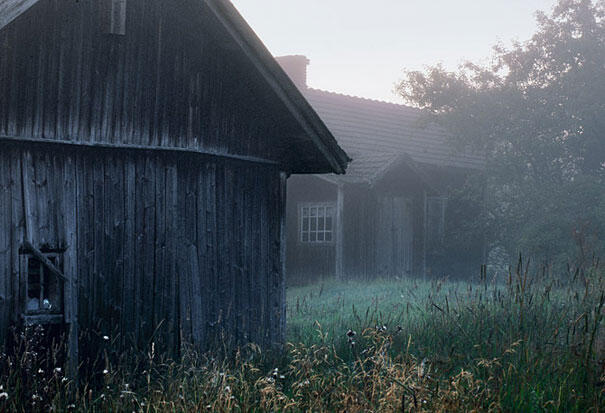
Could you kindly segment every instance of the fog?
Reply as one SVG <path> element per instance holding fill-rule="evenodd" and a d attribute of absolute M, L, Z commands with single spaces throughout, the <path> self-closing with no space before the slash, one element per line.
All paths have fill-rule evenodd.
<path fill-rule="evenodd" d="M 0 0 L 0 411 L 342 412 L 569 412 L 602 411 L 605 404 L 605 275 L 601 260 L 605 253 L 605 8 L 604 0 L 512 1 L 452 1 L 303 2 L 228 0 Z"/>

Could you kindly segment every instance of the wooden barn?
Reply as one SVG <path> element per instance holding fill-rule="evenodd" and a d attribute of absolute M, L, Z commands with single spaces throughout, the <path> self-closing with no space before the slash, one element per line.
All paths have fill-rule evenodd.
<path fill-rule="evenodd" d="M 0 339 L 6 338 L 9 326 L 39 324 L 64 326 L 69 333 L 69 352 L 72 358 L 103 335 L 124 346 L 146 347 L 151 342 L 172 352 L 187 343 L 204 350 L 217 336 L 236 343 L 255 342 L 269 347 L 283 342 L 285 329 L 284 259 L 286 180 L 291 173 L 343 173 L 349 160 L 318 116 L 228 0 L 3 0 L 0 4 Z"/>
<path fill-rule="evenodd" d="M 428 276 L 439 277 L 466 274 L 470 271 L 479 272 L 483 257 L 483 241 L 481 237 L 469 242 L 458 242 L 455 232 L 463 220 L 473 220 L 481 211 L 481 203 L 464 203 L 451 195 L 465 183 L 469 176 L 480 178 L 484 163 L 481 155 L 456 151 L 449 143 L 446 131 L 424 121 L 420 111 L 410 107 L 308 88 L 306 80 L 308 60 L 305 56 L 285 56 L 277 59 L 329 128 L 341 146 L 353 159 L 345 176 L 325 175 L 293 176 L 288 183 L 287 240 L 287 275 L 292 282 L 333 276 L 369 279 L 377 277 Z"/>

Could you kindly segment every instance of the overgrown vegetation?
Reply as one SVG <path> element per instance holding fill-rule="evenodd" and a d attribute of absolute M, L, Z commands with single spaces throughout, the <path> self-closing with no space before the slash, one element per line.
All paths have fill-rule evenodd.
<path fill-rule="evenodd" d="M 564 276 L 551 274 L 548 268 L 531 269 L 521 262 L 510 272 L 469 282 L 399 280 L 341 284 L 335 281 L 291 290 L 288 297 L 289 342 L 282 356 L 266 354 L 254 346 L 247 346 L 225 361 L 188 352 L 179 363 L 166 360 L 152 348 L 137 360 L 100 355 L 104 362 L 76 388 L 65 373 L 56 354 L 60 345 L 39 347 L 44 335 L 40 329 L 31 329 L 18 338 L 19 347 L 11 355 L 3 354 L 0 363 L 0 410 L 9 411 L 402 411 L 454 411 L 538 411 L 577 412 L 602 411 L 605 406 L 604 338 L 603 329 L 605 278 L 596 261 L 589 269 L 571 269 Z"/>
<path fill-rule="evenodd" d="M 470 180 L 463 194 L 454 194 L 459 198 L 480 202 L 485 197 L 486 206 L 482 219 L 465 219 L 463 214 L 448 233 L 449 246 L 465 245 L 486 234 L 492 250 L 503 250 L 512 258 L 522 251 L 563 266 L 570 259 L 590 259 L 592 251 L 604 252 L 605 226 L 605 99 L 605 0 L 560 0 L 551 14 L 537 13 L 538 30 L 528 41 L 515 43 L 510 47 L 496 46 L 490 65 L 480 65 L 469 62 L 452 73 L 437 65 L 422 72 L 408 72 L 397 90 L 410 103 L 425 110 L 429 119 L 438 123 L 452 133 L 454 146 L 459 149 L 484 154 L 486 158 L 485 179 Z"/>

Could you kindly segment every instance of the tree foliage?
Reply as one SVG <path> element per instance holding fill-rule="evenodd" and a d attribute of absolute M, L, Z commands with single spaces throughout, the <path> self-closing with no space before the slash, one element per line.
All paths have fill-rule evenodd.
<path fill-rule="evenodd" d="M 410 103 L 426 110 L 430 117 L 451 132 L 452 142 L 458 150 L 471 151 L 484 154 L 486 159 L 487 211 L 484 224 L 492 244 L 505 247 L 509 253 L 516 253 L 519 248 L 548 260 L 565 259 L 572 250 L 587 255 L 589 250 L 601 247 L 605 236 L 605 0 L 560 0 L 550 14 L 537 12 L 538 29 L 530 40 L 507 47 L 501 45 L 494 47 L 494 57 L 490 65 L 465 64 L 455 72 L 450 72 L 438 65 L 422 71 L 406 72 L 404 80 L 398 86 L 399 93 Z"/>

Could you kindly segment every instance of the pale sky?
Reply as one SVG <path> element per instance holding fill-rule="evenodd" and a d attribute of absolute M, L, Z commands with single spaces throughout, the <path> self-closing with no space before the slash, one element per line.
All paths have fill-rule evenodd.
<path fill-rule="evenodd" d="M 492 46 L 498 43 L 510 44 L 511 40 L 527 40 L 536 30 L 535 10 L 550 11 L 557 0 L 250 0 L 231 0 L 274 55 L 304 54 L 312 61 L 309 67 L 309 85 L 316 88 L 365 97 L 397 102 L 401 101 L 393 92 L 394 85 L 402 76 L 403 69 L 417 70 L 441 62 L 446 68 L 454 70 L 462 61 L 487 62 L 492 54 Z"/>

